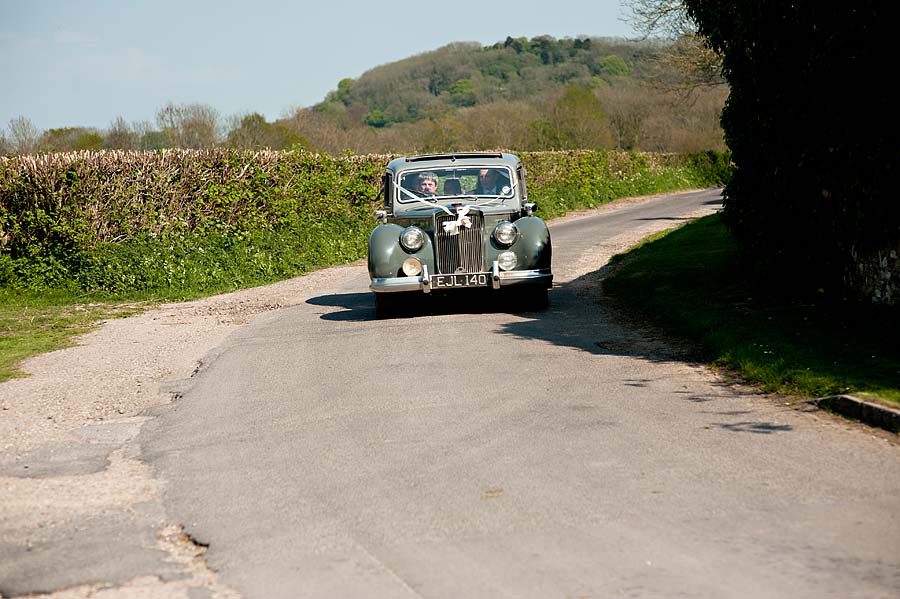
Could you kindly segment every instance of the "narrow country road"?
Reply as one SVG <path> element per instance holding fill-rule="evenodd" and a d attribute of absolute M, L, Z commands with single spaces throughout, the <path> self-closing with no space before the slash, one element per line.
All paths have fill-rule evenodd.
<path fill-rule="evenodd" d="M 724 381 L 639 323 L 627 323 L 601 292 L 608 259 L 648 234 L 714 211 L 722 204 L 717 189 L 632 199 L 552 222 L 555 280 L 548 311 L 530 313 L 500 302 L 459 300 L 422 304 L 396 318 L 376 320 L 364 263 L 326 269 L 268 286 L 153 308 L 129 318 L 112 320 L 80 339 L 78 346 L 35 357 L 23 364 L 30 376 L 0 383 L 0 597 L 59 599 L 489 598 L 896 599 L 900 594 L 900 446 L 899 438 L 830 415 L 790 398 L 774 398 Z"/>
<path fill-rule="evenodd" d="M 352 268 L 303 304 L 265 314 L 239 330 L 205 359 L 203 369 L 177 387 L 182 396 L 146 423 L 138 437 L 142 457 L 165 483 L 164 506 L 169 519 L 182 522 L 193 540 L 210 546 L 205 557 L 222 582 L 245 597 L 610 598 L 894 598 L 900 595 L 900 457 L 897 446 L 829 416 L 801 410 L 723 383 L 705 368 L 680 361 L 648 332 L 625 327 L 598 298 L 598 265 L 591 261 L 602 243 L 652 222 L 717 208 L 717 191 L 682 194 L 583 218 L 565 219 L 553 224 L 555 284 L 547 312 L 511 312 L 498 305 L 442 305 L 393 319 L 375 320 L 365 267 Z"/>

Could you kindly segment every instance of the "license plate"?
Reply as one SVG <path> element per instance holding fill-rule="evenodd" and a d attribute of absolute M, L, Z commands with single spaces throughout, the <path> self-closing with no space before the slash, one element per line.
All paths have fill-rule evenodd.
<path fill-rule="evenodd" d="M 470 274 L 459 274 L 433 275 L 430 280 L 432 289 L 437 289 L 467 287 L 481 287 L 488 286 L 490 282 L 490 273 L 472 273 Z"/>

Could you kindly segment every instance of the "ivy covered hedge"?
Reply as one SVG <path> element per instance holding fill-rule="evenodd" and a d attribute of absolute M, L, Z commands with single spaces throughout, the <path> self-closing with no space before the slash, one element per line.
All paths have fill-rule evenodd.
<path fill-rule="evenodd" d="M 301 273 L 320 266 L 351 261 L 364 256 L 368 236 L 374 224 L 373 211 L 378 205 L 381 172 L 393 155 L 335 156 L 305 152 L 246 152 L 218 149 L 201 151 L 171 150 L 155 152 L 76 152 L 0 159 L 0 287 L 27 289 L 61 288 L 122 294 L 177 290 L 210 292 L 267 282 Z M 721 184 L 731 168 L 727 156 L 711 153 L 684 156 L 653 154 L 571 151 L 522 154 L 529 176 L 529 195 L 540 204 L 544 218 L 599 204 L 623 196 Z"/>
<path fill-rule="evenodd" d="M 850 298 L 879 303 L 900 305 L 900 207 L 896 189 L 900 166 L 896 109 L 893 94 L 884 92 L 885 62 L 893 47 L 893 5 L 879 0 L 863 0 L 835 5 L 812 0 L 801 0 L 788 3 L 772 0 L 685 0 L 684 4 L 713 49 L 720 53 L 731 92 L 721 120 L 735 165 L 734 178 L 725 190 L 725 221 L 742 243 L 746 254 L 768 286 L 779 285 L 805 296 L 823 295 L 837 299 Z"/>

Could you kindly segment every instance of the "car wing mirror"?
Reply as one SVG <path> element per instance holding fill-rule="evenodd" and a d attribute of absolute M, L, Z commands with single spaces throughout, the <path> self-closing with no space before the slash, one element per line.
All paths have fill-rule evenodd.
<path fill-rule="evenodd" d="M 530 216 L 539 209 L 538 208 L 537 204 L 533 202 L 526 202 L 523 206 L 525 214 L 528 216 Z"/>
<path fill-rule="evenodd" d="M 387 218 L 388 214 L 387 210 L 376 210 L 375 213 L 375 218 L 382 223 L 385 224 L 387 223 Z"/>

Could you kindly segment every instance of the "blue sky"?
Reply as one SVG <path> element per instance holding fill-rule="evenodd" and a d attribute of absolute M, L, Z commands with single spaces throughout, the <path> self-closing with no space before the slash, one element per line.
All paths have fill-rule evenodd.
<path fill-rule="evenodd" d="M 38 129 L 68 126 L 107 127 L 118 114 L 128 121 L 154 121 L 157 110 L 166 103 L 205 103 L 215 108 L 222 117 L 258 111 L 271 121 L 297 108 L 317 103 L 345 77 L 357 77 L 370 68 L 431 50 L 454 41 L 474 41 L 490 45 L 510 35 L 532 37 L 537 35 L 633 37 L 621 0 L 571 0 L 502 2 L 459 0 L 438 4 L 339 0 L 307 3 L 260 0 L 249 2 L 173 0 L 0 0 L 0 130 L 15 116 L 27 116 Z"/>

